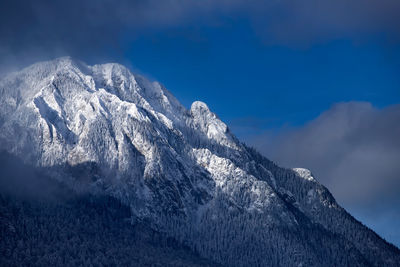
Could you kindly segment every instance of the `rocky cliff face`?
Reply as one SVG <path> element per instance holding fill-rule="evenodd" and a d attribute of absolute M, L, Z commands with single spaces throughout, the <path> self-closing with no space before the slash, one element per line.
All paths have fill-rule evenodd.
<path fill-rule="evenodd" d="M 305 169 L 283 169 L 238 141 L 225 124 L 202 102 L 194 102 L 188 111 L 161 85 L 134 74 L 120 64 L 107 64 L 90 66 L 70 58 L 60 58 L 52 61 L 35 64 L 19 72 L 10 74 L 0 81 L 0 144 L 2 149 L 20 158 L 26 163 L 41 169 L 73 190 L 113 196 L 129 206 L 136 220 L 145 221 L 154 228 L 185 243 L 204 257 L 225 265 L 355 265 L 396 266 L 400 261 L 399 251 L 358 222 L 339 206 L 329 192 Z"/>

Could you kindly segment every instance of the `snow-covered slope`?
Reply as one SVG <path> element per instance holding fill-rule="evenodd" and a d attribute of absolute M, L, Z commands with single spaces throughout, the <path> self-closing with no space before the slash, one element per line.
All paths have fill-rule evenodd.
<path fill-rule="evenodd" d="M 396 266 L 400 260 L 399 251 L 356 221 L 339 206 L 329 192 L 305 169 L 290 170 L 281 168 L 237 140 L 229 131 L 228 127 L 203 102 L 195 101 L 189 110 L 182 106 L 174 96 L 161 85 L 134 74 L 120 64 L 107 64 L 91 66 L 66 57 L 39 63 L 5 77 L 0 81 L 0 147 L 19 157 L 27 163 L 47 171 L 53 178 L 78 191 L 83 190 L 98 194 L 109 194 L 129 205 L 136 219 L 143 221 L 188 245 L 202 256 L 225 265 L 355 265 Z"/>

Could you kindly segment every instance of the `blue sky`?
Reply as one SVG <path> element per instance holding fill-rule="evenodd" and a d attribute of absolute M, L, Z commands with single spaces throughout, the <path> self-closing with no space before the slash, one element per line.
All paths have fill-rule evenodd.
<path fill-rule="evenodd" d="M 310 168 L 320 181 L 330 189 L 338 201 L 358 218 L 389 240 L 400 246 L 400 175 L 400 141 L 400 15 L 400 2 L 396 0 L 339 0 L 333 1 L 303 0 L 261 1 L 229 0 L 197 0 L 97 1 L 41 1 L 16 0 L 0 2 L 0 73 L 11 71 L 40 60 L 69 55 L 90 63 L 119 62 L 128 66 L 134 71 L 161 82 L 188 108 L 194 100 L 203 100 L 243 140 L 283 166 Z"/>
<path fill-rule="evenodd" d="M 195 100 L 199 99 L 206 102 L 226 121 L 234 121 L 239 118 L 247 117 L 269 122 L 259 127 L 276 127 L 284 124 L 299 125 L 315 117 L 334 103 L 344 101 L 368 101 L 380 107 L 400 102 L 400 50 L 398 46 L 390 46 L 378 37 L 369 42 L 357 44 L 347 39 L 331 40 L 304 48 L 290 47 L 283 45 L 266 45 L 256 36 L 246 21 L 230 20 L 217 28 L 203 27 L 178 27 L 166 31 L 145 33 L 137 40 L 128 40 L 125 57 L 137 70 L 161 82 L 174 93 L 181 102 L 188 106 Z"/>

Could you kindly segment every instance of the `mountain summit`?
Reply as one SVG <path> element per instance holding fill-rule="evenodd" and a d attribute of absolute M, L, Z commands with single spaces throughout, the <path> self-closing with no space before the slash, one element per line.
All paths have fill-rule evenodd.
<path fill-rule="evenodd" d="M 283 169 L 239 141 L 204 102 L 195 101 L 188 111 L 176 98 L 158 82 L 152 82 L 118 64 L 89 65 L 66 57 L 38 63 L 2 78 L 0 82 L 0 148 L 45 173 L 72 190 L 114 197 L 129 207 L 132 214 L 132 224 L 136 221 L 144 222 L 156 231 L 175 239 L 203 257 L 219 264 L 231 266 L 400 266 L 400 251 L 382 239 L 355 219 L 339 206 L 327 189 L 317 181 L 307 169 Z"/>

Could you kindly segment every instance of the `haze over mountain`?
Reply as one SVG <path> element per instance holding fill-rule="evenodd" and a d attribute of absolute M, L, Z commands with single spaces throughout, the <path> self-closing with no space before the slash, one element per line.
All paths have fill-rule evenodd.
<path fill-rule="evenodd" d="M 131 225 L 144 225 L 164 238 L 171 238 L 200 258 L 206 260 L 203 264 L 236 266 L 399 266 L 400 251 L 382 239 L 355 219 L 337 204 L 330 192 L 306 168 L 284 169 L 239 141 L 229 130 L 228 126 L 202 102 L 194 102 L 188 111 L 176 98 L 158 82 L 152 82 L 141 76 L 132 74 L 127 68 L 116 63 L 89 66 L 68 56 L 51 61 L 42 62 L 6 76 L 0 82 L 0 148 L 76 194 L 113 198 L 129 208 Z"/>

